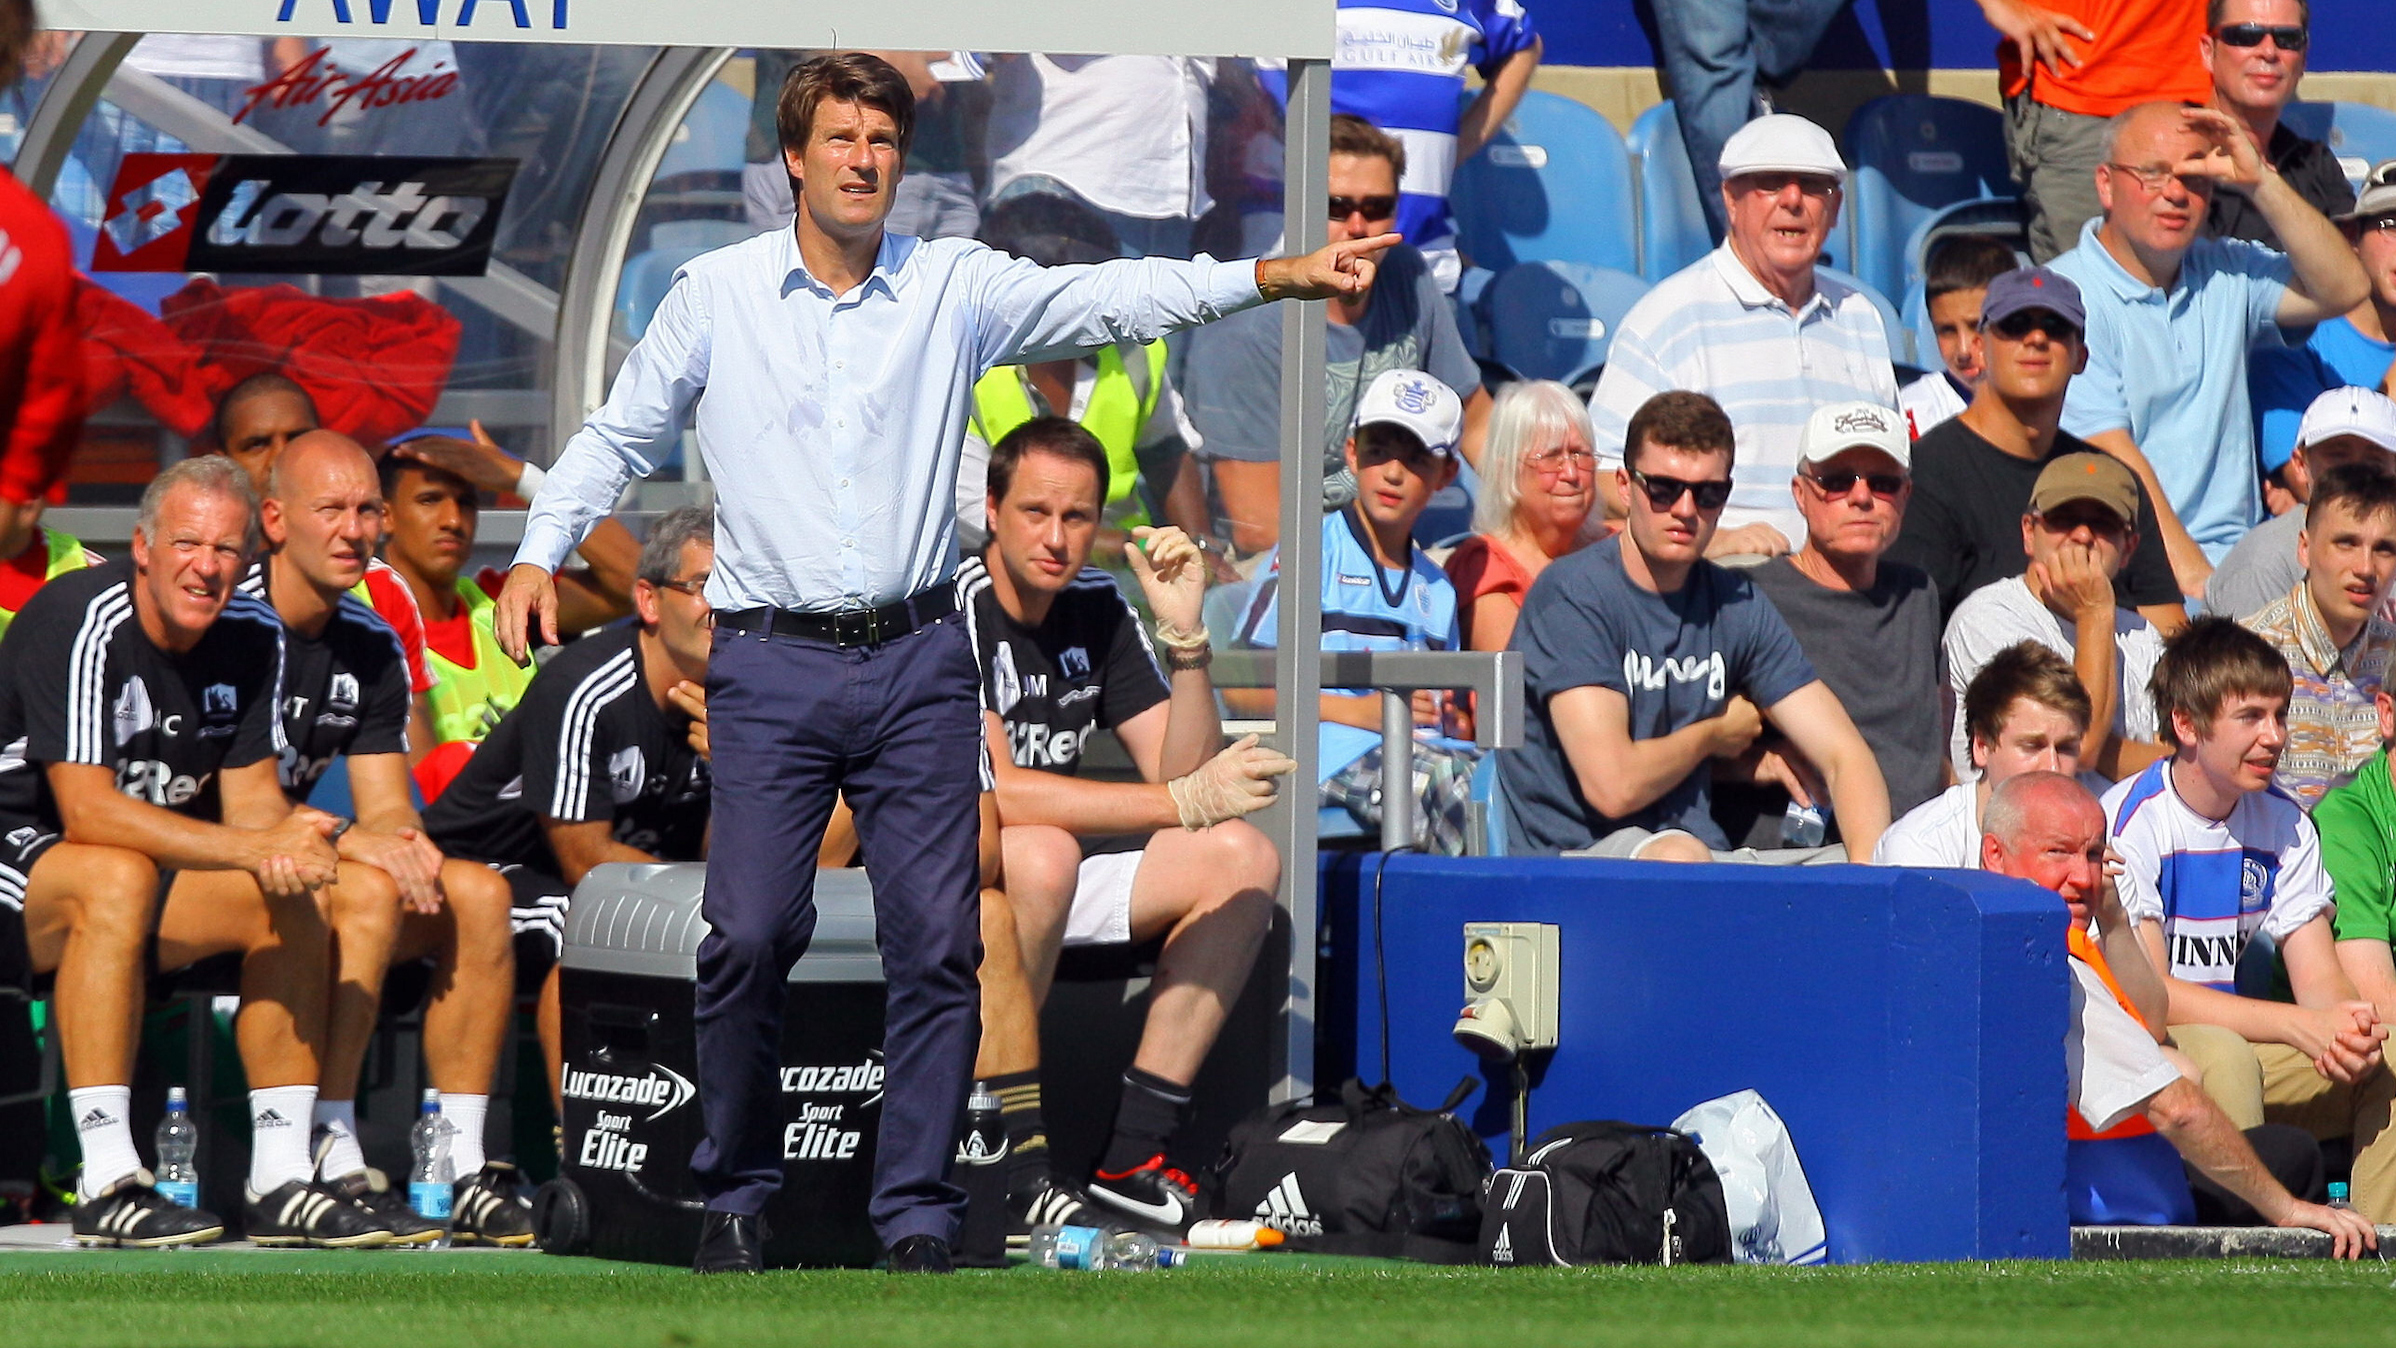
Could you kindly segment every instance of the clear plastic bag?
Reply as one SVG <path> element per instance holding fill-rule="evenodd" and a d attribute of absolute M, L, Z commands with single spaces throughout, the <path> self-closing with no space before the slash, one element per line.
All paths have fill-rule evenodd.
<path fill-rule="evenodd" d="M 1744 1090 L 1696 1105 L 1671 1125 L 1695 1139 L 1714 1167 L 1723 1187 L 1731 1228 L 1735 1260 L 1740 1263 L 1818 1264 L 1827 1258 L 1827 1240 L 1822 1218 L 1784 1122 L 1756 1091 Z"/>

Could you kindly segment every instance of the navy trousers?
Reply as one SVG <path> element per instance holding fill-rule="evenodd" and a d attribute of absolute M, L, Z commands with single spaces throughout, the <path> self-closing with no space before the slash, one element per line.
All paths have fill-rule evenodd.
<path fill-rule="evenodd" d="M 709 1210 L 758 1214 L 783 1180 L 778 1066 L 789 968 L 806 949 L 815 925 L 813 889 L 818 848 L 838 794 L 851 803 L 875 899 L 878 941 L 887 983 L 886 1076 L 870 1216 L 885 1245 L 919 1233 L 954 1241 L 965 1195 L 947 1179 L 978 1038 L 978 673 L 964 620 L 955 614 L 880 646 L 844 649 L 812 641 L 716 630 L 707 685 L 713 780 L 713 823 L 703 912 L 712 929 L 698 951 L 695 1009 L 699 1095 L 706 1135 L 693 1157 L 694 1176 Z"/>

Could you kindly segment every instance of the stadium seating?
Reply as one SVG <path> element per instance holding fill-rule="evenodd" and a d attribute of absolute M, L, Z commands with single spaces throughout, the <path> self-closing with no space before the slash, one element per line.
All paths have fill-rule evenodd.
<path fill-rule="evenodd" d="M 2001 114 L 1982 105 L 1957 99 L 1918 95 L 1894 95 L 1873 100 L 1857 110 L 1848 123 L 1843 150 L 1853 170 L 1845 214 L 1852 270 L 1883 295 L 1902 295 L 1909 281 L 1910 243 L 1923 223 L 1943 208 L 1978 199 L 2011 196 L 2013 189 L 2006 161 Z"/>
<path fill-rule="evenodd" d="M 1605 361 L 1612 335 L 1631 306 L 1650 289 L 1647 282 L 1627 271 L 1566 261 L 1544 261 L 1517 266 L 1502 273 L 1489 287 L 1482 301 L 1489 325 L 1491 356 L 1517 377 L 1575 383 L 1592 378 Z"/>
<path fill-rule="evenodd" d="M 1939 365 L 1935 333 L 1928 315 L 1926 301 L 1927 263 L 1930 251 L 1941 239 L 1961 234 L 1983 235 L 2000 239 L 2013 247 L 2019 259 L 2027 263 L 2027 229 L 2016 198 L 1986 198 L 1953 204 L 1930 215 L 1918 225 L 1905 247 L 1906 275 L 1900 312 L 1916 354 L 1912 363 L 1928 369 Z"/>
<path fill-rule="evenodd" d="M 748 238 L 751 232 L 743 222 L 715 219 L 692 219 L 661 222 L 651 230 L 652 247 L 627 259 L 618 285 L 615 313 L 627 339 L 639 340 L 679 266 L 700 254 Z"/>
<path fill-rule="evenodd" d="M 655 180 L 661 183 L 689 174 L 730 172 L 737 176 L 744 163 L 751 110 L 750 100 L 720 78 L 707 84 L 674 134 L 656 172 Z"/>
<path fill-rule="evenodd" d="M 1514 115 L 1480 152 L 1457 167 L 1451 198 L 1462 250 L 1476 265 L 1500 272 L 1522 262 L 1560 259 L 1635 271 L 1638 266 L 1636 213 L 1628 152 L 1610 123 L 1585 104 L 1535 89 L 1525 94 Z"/>
<path fill-rule="evenodd" d="M 1650 282 L 1659 281 L 1705 256 L 1714 246 L 1704 215 L 1672 102 L 1668 99 L 1648 109 L 1635 120 L 1628 138 L 1628 150 L 1635 158 L 1639 192 L 1640 246 L 1638 273 Z"/>
<path fill-rule="evenodd" d="M 2359 189 L 2372 164 L 2396 158 L 2396 112 L 2370 105 L 2350 102 L 2295 102 L 2282 112 L 2283 121 L 2306 138 L 2325 141 L 2339 158 L 2350 184 Z"/>

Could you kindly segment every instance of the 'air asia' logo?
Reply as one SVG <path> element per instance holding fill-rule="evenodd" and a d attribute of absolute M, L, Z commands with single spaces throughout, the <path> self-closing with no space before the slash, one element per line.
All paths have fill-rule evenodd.
<path fill-rule="evenodd" d="M 325 109 L 315 124 L 325 126 L 353 107 L 362 111 L 443 99 L 458 89 L 459 73 L 445 61 L 436 60 L 426 69 L 408 70 L 419 49 L 411 47 L 368 73 L 344 71 L 332 63 L 333 48 L 320 46 L 273 79 L 251 86 L 245 92 L 245 101 L 231 120 L 240 124 L 262 108 L 281 110 L 323 104 Z"/>
<path fill-rule="evenodd" d="M 92 271 L 103 272 L 308 273 L 338 275 L 483 276 L 517 164 L 505 159 L 135 153 L 122 157 L 93 254 Z"/>

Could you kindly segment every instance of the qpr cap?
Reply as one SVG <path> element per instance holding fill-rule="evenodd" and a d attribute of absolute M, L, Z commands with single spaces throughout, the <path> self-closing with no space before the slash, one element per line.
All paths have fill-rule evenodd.
<path fill-rule="evenodd" d="M 2353 210 L 2332 218 L 2342 223 L 2373 216 L 2396 213 L 2396 158 L 2378 163 L 2368 173 Z"/>
<path fill-rule="evenodd" d="M 1418 370 L 1388 370 L 1375 377 L 1358 400 L 1352 430 L 1373 424 L 1392 424 L 1410 431 L 1428 450 L 1453 457 L 1460 439 L 1463 419 L 1462 404 L 1456 393 L 1440 379 Z"/>
<path fill-rule="evenodd" d="M 1801 432 L 1799 444 L 1799 464 L 1819 464 L 1850 448 L 1867 448 L 1883 452 L 1902 468 L 1910 469 L 1910 438 L 1901 413 L 1869 402 L 1855 401 L 1823 405 L 1810 415 Z"/>
<path fill-rule="evenodd" d="M 2043 309 L 2085 332 L 2086 312 L 2080 290 L 2071 278 L 2042 265 L 2002 273 L 1990 281 L 1982 301 L 1981 326 L 1985 329 L 2018 312 Z"/>
<path fill-rule="evenodd" d="M 1829 131 L 1803 117 L 1786 113 L 1765 115 L 1749 121 L 1726 141 L 1718 161 L 1720 175 L 1726 181 L 1742 174 L 1762 172 L 1798 172 L 1840 177 L 1848 170 Z"/>
<path fill-rule="evenodd" d="M 2297 444 L 2310 446 L 2343 435 L 2355 435 L 2391 452 L 2396 452 L 2396 402 L 2375 390 L 2359 387 L 2339 387 L 2320 394 L 2306 410 L 2297 432 Z"/>
<path fill-rule="evenodd" d="M 2029 502 L 2030 513 L 2042 515 L 2069 502 L 2084 500 L 2099 504 L 2114 513 L 2126 526 L 2135 527 L 2138 516 L 2139 489 L 2131 470 L 2119 460 L 2100 452 L 2076 452 L 2062 455 L 2049 462 L 2037 477 Z"/>

